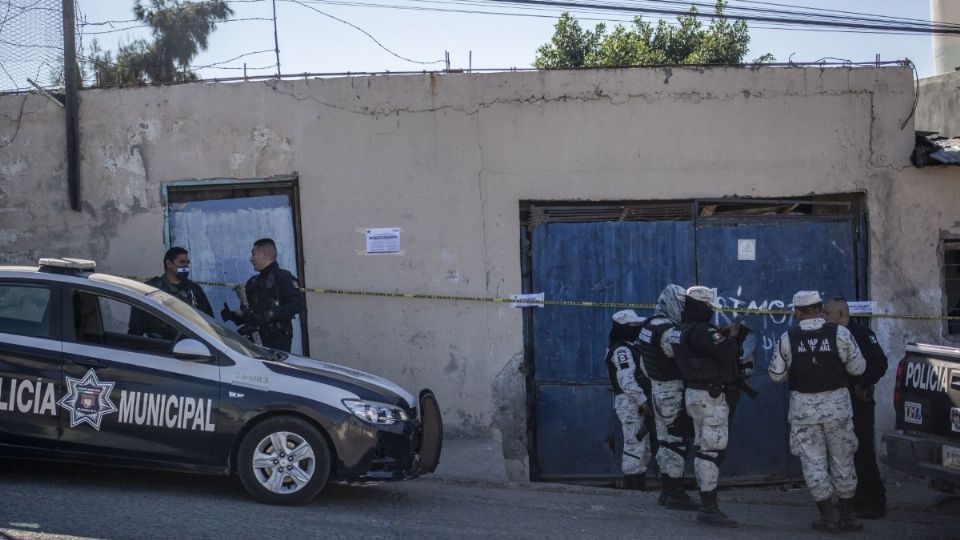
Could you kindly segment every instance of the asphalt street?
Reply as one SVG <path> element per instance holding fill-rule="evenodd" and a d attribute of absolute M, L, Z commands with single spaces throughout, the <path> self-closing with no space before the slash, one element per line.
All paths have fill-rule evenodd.
<path fill-rule="evenodd" d="M 0 464 L 0 539 L 109 538 L 113 539 L 242 538 L 449 538 L 453 539 L 526 538 L 576 539 L 585 538 L 822 538 L 808 527 L 816 508 L 796 495 L 775 490 L 739 492 L 731 489 L 720 494 L 721 507 L 742 524 L 739 529 L 719 530 L 696 525 L 693 513 L 666 511 L 655 504 L 655 493 L 536 484 L 503 485 L 425 478 L 411 481 L 360 486 L 330 485 L 313 503 L 300 507 L 263 506 L 248 499 L 235 479 L 37 462 L 8 461 Z M 894 510 L 886 520 L 866 522 L 865 533 L 843 535 L 852 538 L 960 538 L 960 506 L 950 503 L 934 508 L 906 508 Z"/>

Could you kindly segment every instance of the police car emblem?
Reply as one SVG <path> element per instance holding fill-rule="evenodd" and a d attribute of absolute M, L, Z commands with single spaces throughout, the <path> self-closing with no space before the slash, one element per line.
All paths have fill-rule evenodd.
<path fill-rule="evenodd" d="M 75 427 L 82 423 L 86 423 L 99 431 L 103 416 L 118 411 L 109 396 L 116 383 L 112 382 L 100 382 L 94 370 L 90 369 L 81 380 L 65 376 L 68 392 L 58 403 L 62 407 L 71 412 L 71 428 Z"/>

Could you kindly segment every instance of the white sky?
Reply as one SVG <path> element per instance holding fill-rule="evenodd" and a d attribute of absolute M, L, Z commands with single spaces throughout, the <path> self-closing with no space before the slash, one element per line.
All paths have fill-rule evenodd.
<path fill-rule="evenodd" d="M 466 68 L 471 50 L 473 68 L 531 67 L 537 47 L 550 39 L 559 10 L 527 10 L 547 17 L 528 17 L 421 11 L 330 4 L 366 2 L 397 6 L 432 6 L 423 0 L 329 0 L 309 5 L 359 26 L 400 56 L 423 61 L 440 60 L 449 50 L 452 68 Z M 422 65 L 404 61 L 386 52 L 362 32 L 289 0 L 276 0 L 282 73 L 366 71 L 402 71 L 443 68 L 443 64 Z M 926 35 L 901 35 L 764 29 L 762 23 L 750 23 L 751 45 L 748 60 L 770 51 L 780 61 L 814 61 L 828 56 L 856 61 L 873 61 L 878 52 L 882 60 L 911 58 L 922 78 L 933 74 L 931 37 Z M 274 65 L 272 21 L 256 20 L 222 23 L 210 38 L 209 49 L 198 56 L 193 65 L 200 66 L 225 60 L 253 51 L 270 50 L 225 65 L 240 68 L 245 60 L 250 68 Z M 778 0 L 782 3 L 926 20 L 930 18 L 929 0 Z M 79 0 L 79 7 L 88 22 L 132 19 L 133 0 Z M 118 42 L 146 35 L 141 29 L 97 35 L 90 32 L 109 30 L 110 26 L 84 26 L 83 43 L 87 48 L 94 37 L 98 38 L 102 48 L 116 50 Z M 272 17 L 271 0 L 233 2 L 234 18 Z M 201 69 L 203 78 L 240 76 L 240 70 Z M 458 9 L 480 9 L 517 12 L 516 8 L 492 8 L 447 4 L 443 6 Z M 272 73 L 272 69 L 249 71 L 249 75 Z M 582 24 L 591 28 L 595 21 L 581 20 Z M 131 23 L 114 25 L 123 29 Z M 583 14 L 580 19 L 599 15 Z M 731 5 L 746 5 L 732 0 Z"/>

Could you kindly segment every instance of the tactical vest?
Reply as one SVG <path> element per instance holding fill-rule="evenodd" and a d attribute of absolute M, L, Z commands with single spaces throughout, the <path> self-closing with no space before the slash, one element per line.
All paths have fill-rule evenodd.
<path fill-rule="evenodd" d="M 642 326 L 636 344 L 642 356 L 642 360 L 645 371 L 650 378 L 660 381 L 667 381 L 680 380 L 682 377 L 674 359 L 667 356 L 660 346 L 663 334 L 676 326 L 668 319 L 654 317 L 646 321 Z"/>
<path fill-rule="evenodd" d="M 254 312 L 264 314 L 275 309 L 280 306 L 279 290 L 276 283 L 279 267 L 269 272 L 266 276 L 256 275 L 248 281 L 247 293 L 251 308 Z M 269 322 L 268 327 L 260 329 L 261 336 L 268 340 L 270 336 L 285 339 L 292 337 L 293 333 L 292 319 L 282 319 Z"/>
<path fill-rule="evenodd" d="M 819 330 L 804 330 L 798 325 L 788 330 L 792 360 L 789 372 L 789 388 L 794 391 L 805 393 L 817 393 L 847 387 L 848 376 L 844 364 L 838 352 L 837 343 L 838 325 L 826 322 Z"/>
<path fill-rule="evenodd" d="M 704 389 L 710 386 L 723 384 L 723 378 L 720 364 L 708 352 L 700 349 L 701 348 L 690 340 L 694 331 L 705 331 L 711 334 L 716 333 L 718 329 L 708 323 L 686 322 L 678 326 L 679 338 L 674 346 L 674 351 L 676 363 L 684 381 L 689 388 Z M 705 328 L 699 329 L 702 324 Z"/>
<path fill-rule="evenodd" d="M 606 354 L 605 363 L 607 368 L 610 381 L 613 388 L 614 394 L 622 394 L 623 390 L 617 379 L 617 375 L 618 368 L 613 357 L 615 351 L 621 347 L 627 347 L 631 352 L 634 358 L 635 367 L 634 372 L 634 377 L 637 382 L 644 386 L 644 378 L 642 372 L 636 364 L 638 358 L 640 358 L 640 352 L 636 345 L 627 341 L 621 341 L 609 348 Z"/>

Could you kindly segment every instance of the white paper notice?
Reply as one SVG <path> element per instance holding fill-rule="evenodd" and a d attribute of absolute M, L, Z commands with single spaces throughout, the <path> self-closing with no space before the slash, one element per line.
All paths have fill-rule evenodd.
<path fill-rule="evenodd" d="M 737 259 L 743 261 L 756 261 L 756 239 L 738 239 L 737 244 Z"/>
<path fill-rule="evenodd" d="M 866 314 L 873 314 L 875 309 L 875 301 L 848 301 L 849 311 L 851 315 Z"/>
<path fill-rule="evenodd" d="M 514 294 L 509 297 L 517 302 L 510 303 L 512 308 L 539 307 L 543 308 L 544 293 L 536 293 L 534 294 Z"/>
<path fill-rule="evenodd" d="M 396 254 L 400 253 L 400 228 L 371 228 L 365 229 L 366 241 L 366 252 L 368 255 L 375 254 Z"/>

